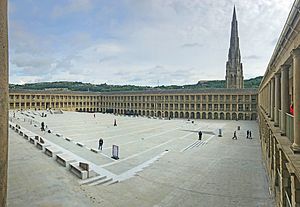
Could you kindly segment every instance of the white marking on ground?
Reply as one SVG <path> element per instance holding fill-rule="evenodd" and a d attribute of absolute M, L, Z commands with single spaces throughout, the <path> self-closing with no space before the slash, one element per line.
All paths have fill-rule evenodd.
<path fill-rule="evenodd" d="M 139 140 L 139 139 L 128 142 L 121 144 L 119 145 L 122 146 L 134 143 L 143 141 L 144 140 L 146 140 L 150 138 L 158 136 L 164 134 L 168 133 L 172 131 L 174 131 L 180 128 L 179 126 L 178 128 L 177 128 L 170 130 L 165 131 L 160 133 L 148 136 L 144 138 L 143 139 L 143 140 Z M 102 148 L 105 149 L 109 149 L 112 147 L 105 147 L 107 148 Z"/>
<path fill-rule="evenodd" d="M 142 171 L 143 169 L 147 167 L 155 161 L 157 160 L 167 153 L 169 152 L 167 151 L 165 151 L 160 154 L 141 164 L 129 170 L 122 173 L 123 174 L 117 175 L 114 179 L 114 180 L 123 181 L 132 177 L 138 172 Z"/>
<path fill-rule="evenodd" d="M 213 135 L 211 136 L 206 140 L 201 142 L 201 140 L 198 140 L 189 145 L 181 150 L 179 151 L 182 152 L 183 152 L 187 150 L 196 146 L 197 147 L 200 145 L 204 145 L 208 143 L 209 141 L 210 140 L 215 136 L 217 135 Z"/>
<path fill-rule="evenodd" d="M 118 163 L 123 162 L 130 159 L 138 156 L 154 149 L 158 148 L 175 140 L 176 139 L 182 139 L 191 135 L 195 133 L 194 132 L 190 132 L 192 133 L 189 133 L 181 137 L 177 138 L 178 137 L 169 140 L 165 142 L 148 149 L 144 151 L 134 154 L 123 159 L 116 161 L 118 162 L 103 164 L 105 165 L 101 165 L 101 167 L 105 167 L 113 165 Z"/>

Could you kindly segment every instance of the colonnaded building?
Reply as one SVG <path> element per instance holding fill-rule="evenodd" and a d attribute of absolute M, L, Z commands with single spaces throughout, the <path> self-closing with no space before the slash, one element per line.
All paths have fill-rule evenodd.
<path fill-rule="evenodd" d="M 10 109 L 14 110 L 39 109 L 37 110 L 52 109 L 85 112 L 99 112 L 132 115 L 137 115 L 166 118 L 214 119 L 239 120 L 257 120 L 257 89 L 244 89 L 243 71 L 239 46 L 238 25 L 235 8 L 234 7 L 231 29 L 230 45 L 226 67 L 226 88 L 222 89 L 183 90 L 153 90 L 129 92 L 93 93 L 84 92 L 58 91 L 45 90 L 41 91 L 33 91 L 11 90 L 9 98 Z"/>
<path fill-rule="evenodd" d="M 300 113 L 300 22 L 300 1 L 296 0 L 293 5 L 282 31 L 259 88 L 258 97 L 259 122 L 261 142 L 263 154 L 267 168 L 267 172 L 269 177 L 270 187 L 276 198 L 276 203 L 280 206 L 300 206 Z"/>

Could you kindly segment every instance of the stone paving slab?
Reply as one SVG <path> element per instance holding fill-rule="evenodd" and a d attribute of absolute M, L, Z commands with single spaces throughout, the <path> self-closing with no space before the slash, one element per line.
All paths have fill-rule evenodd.
<path fill-rule="evenodd" d="M 108 157 L 112 150 L 107 146 L 115 142 L 120 144 L 121 148 L 120 155 L 121 159 L 117 161 L 97 162 L 98 167 L 120 176 L 128 172 L 128 178 L 116 184 L 106 186 L 102 185 L 89 186 L 84 184 L 79 187 L 79 182 L 69 182 L 66 188 L 79 188 L 75 191 L 80 195 L 71 195 L 67 198 L 75 196 L 79 199 L 83 196 L 89 198 L 85 205 L 89 202 L 98 206 L 143 206 L 147 207 L 170 206 L 246 206 L 274 206 L 273 196 L 269 194 L 268 185 L 261 156 L 257 122 L 251 121 L 196 120 L 193 125 L 186 120 L 172 120 L 150 119 L 141 117 L 135 118 L 116 116 L 108 114 L 96 114 L 97 124 L 103 135 L 114 137 L 105 141 L 103 153 Z M 88 146 L 98 136 L 93 129 L 94 123 L 93 113 L 80 113 L 68 112 L 63 114 L 49 115 L 49 120 L 41 117 L 36 117 L 37 121 L 45 121 L 50 126 L 57 127 L 57 133 L 63 134 L 71 132 L 70 122 L 74 123 L 73 128 L 79 136 L 71 137 L 76 141 L 82 142 Z M 23 173 L 22 168 L 24 164 L 32 167 L 32 176 L 38 176 L 39 166 L 31 163 L 44 161 L 42 169 L 48 169 L 47 165 L 55 163 L 59 170 L 63 168 L 45 156 L 32 155 L 38 157 L 39 161 L 31 158 L 31 154 L 27 154 L 26 159 L 20 161 L 20 153 L 24 154 L 22 147 L 19 147 L 14 157 L 9 157 L 21 166 L 11 165 L 12 169 L 18 169 L 11 174 L 19 175 Z M 11 203 L 16 198 L 26 199 L 25 194 L 16 187 L 22 182 L 28 182 L 15 177 L 17 182 L 10 180 L 11 187 L 9 191 Z M 57 139 L 57 143 L 87 158 L 93 159 L 88 150 L 75 146 L 68 148 L 70 143 L 58 137 L 54 136 L 48 139 Z M 68 172 L 64 170 L 55 172 L 58 174 L 50 173 L 50 177 L 56 176 L 71 180 L 75 177 Z M 199 143 L 197 132 L 200 129 L 204 131 L 202 145 L 196 145 L 192 143 Z M 232 141 L 233 131 L 237 130 L 237 126 L 241 126 L 241 130 L 237 132 L 238 139 Z M 50 178 L 40 185 L 46 186 L 53 182 L 55 186 L 56 179 Z M 247 129 L 252 130 L 253 139 L 245 139 Z M 214 135 L 220 127 L 223 131 L 223 137 Z M 118 118 L 118 127 L 111 126 L 114 118 Z M 44 200 L 51 200 L 55 195 L 44 195 Z M 25 140 L 20 138 L 27 145 L 39 152 L 36 148 Z M 29 188 L 41 190 L 36 183 Z M 146 139 L 149 134 L 149 129 L 153 136 Z M 58 186 L 58 190 L 63 192 L 64 188 Z M 85 138 L 81 135 L 86 133 L 89 135 Z M 19 137 L 10 136 L 11 140 Z M 97 158 L 99 154 L 91 154 Z M 134 134 L 132 130 L 140 131 Z M 62 204 L 64 199 L 58 199 Z M 145 137 L 145 140 L 141 140 L 141 136 Z M 30 128 L 30 122 L 26 123 Z M 33 128 L 38 132 L 39 128 Z M 37 199 L 33 195 L 32 200 Z M 34 206 L 40 206 L 36 202 Z M 187 146 L 192 146 L 185 150 Z"/>

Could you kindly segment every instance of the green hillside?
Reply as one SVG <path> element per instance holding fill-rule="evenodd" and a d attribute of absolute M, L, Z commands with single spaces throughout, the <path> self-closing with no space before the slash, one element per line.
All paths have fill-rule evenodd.
<path fill-rule="evenodd" d="M 19 85 L 17 84 L 10 84 L 10 89 L 21 89 L 34 90 L 57 89 L 65 89 L 73 91 L 89 91 L 98 92 L 121 91 L 135 91 L 139 90 L 162 89 L 166 90 L 171 89 L 189 89 L 212 88 L 225 88 L 225 80 L 213 80 L 211 81 L 200 81 L 196 84 L 184 85 L 175 85 L 163 86 L 165 85 L 153 87 L 147 86 L 123 85 L 109 85 L 105 83 L 103 84 L 96 84 L 77 82 L 69 82 L 65 81 L 53 82 L 49 82 L 31 83 Z M 262 76 L 243 81 L 245 88 L 258 88 L 260 83 L 262 79 Z"/>

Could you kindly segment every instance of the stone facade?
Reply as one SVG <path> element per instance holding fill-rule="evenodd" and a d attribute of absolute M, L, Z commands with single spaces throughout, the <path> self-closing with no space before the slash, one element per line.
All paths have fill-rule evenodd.
<path fill-rule="evenodd" d="M 225 76 L 226 82 L 226 87 L 229 88 L 235 88 L 239 89 L 244 88 L 243 70 L 243 66 L 241 62 L 241 56 L 239 46 L 238 25 L 237 19 L 236 16 L 236 11 L 234 6 L 233 16 L 231 26 L 231 31 L 230 46 L 228 56 L 228 60 L 226 63 L 226 78 Z"/>
<path fill-rule="evenodd" d="M 134 114 L 146 116 L 151 116 L 167 118 L 205 119 L 250 120 L 256 120 L 257 112 L 257 91 L 252 89 L 233 90 L 227 89 L 208 89 L 204 90 L 191 90 L 159 91 L 130 92 L 122 93 L 106 93 L 101 96 L 101 111 L 105 112 L 121 114 Z"/>
<path fill-rule="evenodd" d="M 58 91 L 17 91 L 11 90 L 9 97 L 10 110 L 19 110 L 36 109 L 41 110 L 50 109 L 60 109 L 68 111 L 98 112 L 133 115 L 138 115 L 167 118 L 211 119 L 244 120 L 256 120 L 257 114 L 257 91 L 254 89 L 208 89 L 204 90 L 162 90 L 130 92 L 98 93 Z"/>
<path fill-rule="evenodd" d="M 54 109 L 59 109 L 67 111 L 92 112 L 99 112 L 100 107 L 100 97 L 99 93 L 83 92 L 61 91 L 46 91 L 14 90 L 10 90 L 9 99 L 9 106 L 11 110 L 20 110 L 35 109 L 39 110 Z"/>
<path fill-rule="evenodd" d="M 300 35 L 298 31 L 300 30 L 300 17 L 298 9 L 300 6 L 300 1 L 296 0 L 294 3 L 280 37 L 278 41 L 259 88 L 258 101 L 259 121 L 261 144 L 270 184 L 270 188 L 276 197 L 276 206 L 291 206 L 293 207 L 300 206 L 300 150 L 300 96 Z"/>

